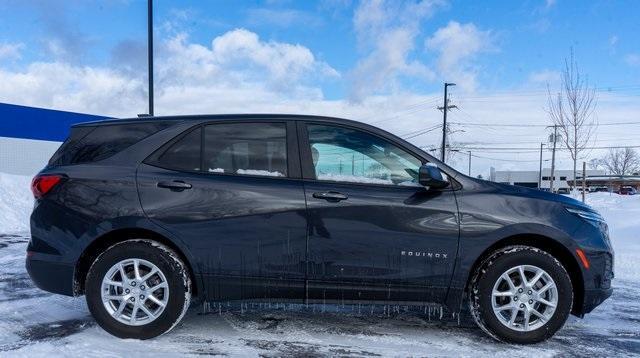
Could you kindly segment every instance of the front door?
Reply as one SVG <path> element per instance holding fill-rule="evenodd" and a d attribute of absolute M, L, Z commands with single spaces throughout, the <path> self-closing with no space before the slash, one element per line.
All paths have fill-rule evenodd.
<path fill-rule="evenodd" d="M 428 302 L 439 302 L 443 300 L 449 285 L 456 257 L 459 233 L 454 189 L 428 190 L 417 183 L 417 172 L 423 160 L 381 137 L 348 127 L 309 123 L 301 126 L 305 191 L 309 220 L 309 294 L 311 299 L 326 300 L 341 300 L 346 299 L 363 301 L 376 300 Z"/>
<path fill-rule="evenodd" d="M 292 173 L 290 160 L 298 160 L 297 148 L 291 148 L 291 138 L 287 136 L 287 123 L 218 123 L 199 126 L 166 146 L 139 167 L 137 177 L 142 206 L 148 217 L 181 239 L 194 253 L 210 299 L 289 298 L 302 298 L 304 292 L 306 241 L 305 197 L 302 182 Z"/>

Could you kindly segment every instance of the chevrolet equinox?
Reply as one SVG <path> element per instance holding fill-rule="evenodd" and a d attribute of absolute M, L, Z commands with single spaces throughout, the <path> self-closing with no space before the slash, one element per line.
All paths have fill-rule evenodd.
<path fill-rule="evenodd" d="M 26 263 L 31 278 L 39 288 L 63 295 L 85 295 L 89 310 L 102 328 L 117 337 L 147 339 L 167 332 L 181 320 L 193 298 L 204 301 L 267 300 L 306 303 L 389 303 L 405 305 L 440 305 L 452 313 L 468 312 L 481 329 L 498 340 L 515 343 L 534 343 L 548 338 L 563 326 L 569 314 L 583 317 L 612 294 L 613 256 L 606 223 L 597 211 L 567 196 L 480 180 L 461 174 L 419 148 L 387 132 L 363 123 L 334 118 L 296 115 L 210 115 L 111 120 L 74 125 L 69 136 L 31 183 L 35 199 Z"/>

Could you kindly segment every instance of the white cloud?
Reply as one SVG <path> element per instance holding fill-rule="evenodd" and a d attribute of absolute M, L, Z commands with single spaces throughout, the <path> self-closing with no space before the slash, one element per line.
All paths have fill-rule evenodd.
<path fill-rule="evenodd" d="M 402 76 L 411 76 L 418 79 L 429 80 L 433 79 L 433 73 L 422 62 L 408 59 L 414 48 L 415 39 L 420 34 L 420 22 L 433 15 L 436 10 L 446 4 L 442 1 L 436 0 L 428 0 L 416 2 L 406 2 L 375 0 L 361 2 L 355 12 L 353 21 L 360 50 L 366 54 L 358 63 L 350 75 L 351 80 L 350 99 L 358 101 L 370 95 L 390 90 L 397 87 L 396 81 Z"/>
<path fill-rule="evenodd" d="M 476 82 L 477 70 L 471 62 L 478 54 L 489 51 L 495 50 L 493 35 L 490 31 L 485 31 L 479 30 L 473 23 L 461 24 L 455 21 L 450 21 L 448 25 L 437 30 L 432 37 L 428 38 L 425 43 L 427 49 L 439 54 L 437 62 L 437 67 L 440 75 L 456 82 L 463 90 L 472 91 L 476 88 L 477 84 Z"/>
<path fill-rule="evenodd" d="M 49 63 L 34 63 L 28 66 L 24 71 L 14 72 L 0 69 L 0 101 L 4 102 L 101 114 L 124 114 L 135 115 L 135 110 L 140 111 L 139 100 L 144 94 L 143 80 L 127 78 L 116 72 L 103 68 L 84 67 L 57 62 Z"/>
<path fill-rule="evenodd" d="M 0 43 L 0 59 L 11 59 L 16 60 L 21 58 L 21 52 L 25 45 L 21 43 Z"/>
<path fill-rule="evenodd" d="M 640 66 L 640 54 L 633 53 L 631 54 L 627 54 L 624 58 L 624 60 L 628 65 L 633 66 Z"/>
<path fill-rule="evenodd" d="M 550 8 L 556 5 L 556 0 L 545 0 L 545 8 L 549 9 Z"/>
<path fill-rule="evenodd" d="M 557 83 L 560 79 L 561 75 L 559 71 L 544 69 L 544 70 L 533 72 L 529 75 L 528 81 L 535 85 L 547 85 L 545 84 L 553 85 Z"/>
<path fill-rule="evenodd" d="M 221 113 L 300 113 L 343 117 L 368 122 L 399 135 L 440 124 L 443 116 L 435 107 L 442 93 L 418 94 L 397 89 L 383 95 L 369 94 L 358 102 L 346 100 L 327 100 L 318 86 L 318 81 L 334 79 L 337 72 L 302 45 L 264 40 L 248 30 L 237 29 L 218 36 L 207 45 L 193 43 L 185 34 L 158 41 L 156 64 L 156 111 L 157 115 Z M 146 112 L 147 101 L 145 73 L 114 68 L 82 66 L 76 63 L 58 61 L 33 63 L 19 70 L 0 65 L 0 102 L 11 103 L 121 117 L 129 117 Z M 549 124 L 544 108 L 546 95 L 537 91 L 535 95 L 508 92 L 485 96 L 479 92 L 467 98 L 457 90 L 456 103 L 461 109 L 450 112 L 449 123 Z M 452 124 L 452 130 L 465 129 L 454 134 L 450 142 L 471 146 L 499 146 L 537 148 L 546 135 L 544 128 L 465 126 Z M 602 122 L 625 122 L 640 115 L 640 106 L 635 98 L 604 93 L 599 95 L 597 113 L 601 113 Z M 510 160 L 519 160 L 510 163 L 518 168 L 536 170 L 539 152 L 516 153 L 500 151 L 476 151 L 472 154 L 501 160 L 473 158 L 473 172 L 487 174 L 489 165 L 499 168 Z M 381 61 L 408 73 L 421 70 L 421 65 L 414 68 L 403 54 L 411 46 L 410 36 L 397 29 L 387 35 L 395 39 L 383 42 L 390 46 L 405 39 L 404 48 L 399 51 L 383 51 L 379 45 L 369 44 L 381 51 L 377 56 L 391 56 Z M 599 140 L 614 140 L 620 143 L 636 143 L 640 128 L 630 127 L 620 136 L 620 129 L 614 126 L 599 128 Z M 457 45 L 467 44 L 460 55 L 447 60 L 463 64 L 479 52 L 481 47 L 469 45 L 466 39 Z M 410 139 L 413 143 L 422 146 L 437 146 L 440 141 L 439 130 Z M 530 80 L 552 78 L 554 72 L 546 70 L 531 74 Z M 453 160 L 466 172 L 466 153 L 454 154 Z M 558 154 L 559 168 L 569 168 L 569 161 L 564 151 Z M 384 75 L 384 79 L 395 78 L 396 73 Z"/>
<path fill-rule="evenodd" d="M 326 63 L 318 60 L 309 49 L 301 45 L 270 41 L 262 41 L 255 33 L 242 29 L 235 29 L 213 39 L 210 46 L 191 43 L 186 35 L 179 35 L 159 43 L 157 48 L 161 55 L 156 57 L 156 91 L 159 113 L 170 113 L 217 112 L 224 101 L 229 100 L 230 107 L 240 112 L 246 111 L 247 102 L 258 101 L 276 103 L 285 99 L 307 99 L 320 100 L 324 97 L 321 89 L 315 86 L 319 81 L 335 79 L 341 75 Z M 59 60 L 51 62 L 36 62 L 19 71 L 0 68 L 0 102 L 5 102 L 117 116 L 131 116 L 146 111 L 146 79 L 143 72 L 136 73 L 126 68 L 89 67 Z"/>
<path fill-rule="evenodd" d="M 243 29 L 235 29 L 213 39 L 210 47 L 189 43 L 186 35 L 182 34 L 170 39 L 164 47 L 162 59 L 157 66 L 162 87 L 191 83 L 199 85 L 254 85 L 258 83 L 279 92 L 300 93 L 314 93 L 318 96 L 322 96 L 319 89 L 309 87 L 311 82 L 340 77 L 339 73 L 327 64 L 316 59 L 312 52 L 304 46 L 272 41 L 261 41 L 257 34 Z"/>

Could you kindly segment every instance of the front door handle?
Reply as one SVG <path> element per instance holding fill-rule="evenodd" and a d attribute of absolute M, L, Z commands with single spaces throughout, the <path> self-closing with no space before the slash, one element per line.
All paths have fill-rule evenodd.
<path fill-rule="evenodd" d="M 173 191 L 182 191 L 186 189 L 191 189 L 192 185 L 188 183 L 183 182 L 185 181 L 173 180 L 175 181 L 165 181 L 159 182 L 157 183 L 157 187 L 162 188 L 169 189 Z"/>
<path fill-rule="evenodd" d="M 319 192 L 313 193 L 313 197 L 315 198 L 322 199 L 326 200 L 330 202 L 337 202 L 348 199 L 348 195 L 333 191 L 328 191 L 326 192 Z"/>

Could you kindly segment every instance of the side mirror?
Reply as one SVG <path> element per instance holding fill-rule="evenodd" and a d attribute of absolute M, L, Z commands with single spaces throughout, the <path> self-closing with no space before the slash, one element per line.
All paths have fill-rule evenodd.
<path fill-rule="evenodd" d="M 422 165 L 419 169 L 418 181 L 420 185 L 427 186 L 433 189 L 441 189 L 446 188 L 450 183 L 444 179 L 440 170 L 437 166 L 431 163 L 426 164 Z"/>

